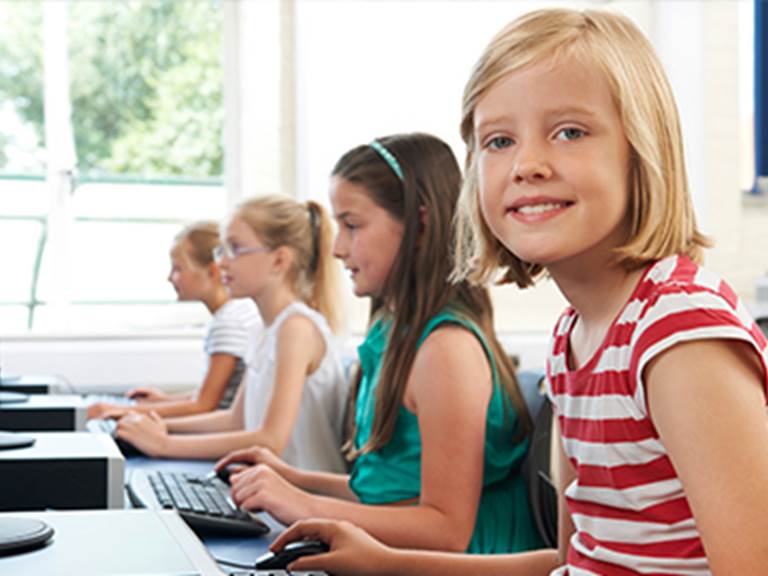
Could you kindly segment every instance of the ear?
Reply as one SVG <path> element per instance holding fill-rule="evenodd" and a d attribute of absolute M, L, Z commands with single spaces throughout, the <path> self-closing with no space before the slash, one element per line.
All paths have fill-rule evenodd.
<path fill-rule="evenodd" d="M 291 267 L 294 260 L 294 251 L 287 246 L 280 246 L 272 251 L 272 271 L 276 273 L 285 274 Z"/>
<path fill-rule="evenodd" d="M 218 265 L 215 261 L 213 261 L 207 265 L 206 269 L 206 273 L 209 279 L 216 282 L 219 282 L 221 278 L 221 271 Z"/>

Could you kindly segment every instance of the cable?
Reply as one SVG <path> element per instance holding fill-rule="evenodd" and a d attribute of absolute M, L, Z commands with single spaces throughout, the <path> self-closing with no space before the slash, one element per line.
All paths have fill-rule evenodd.
<path fill-rule="evenodd" d="M 237 568 L 241 568 L 251 570 L 255 570 L 255 566 L 252 564 L 245 564 L 218 558 L 214 557 L 213 559 L 218 563 L 223 565 L 230 566 Z"/>

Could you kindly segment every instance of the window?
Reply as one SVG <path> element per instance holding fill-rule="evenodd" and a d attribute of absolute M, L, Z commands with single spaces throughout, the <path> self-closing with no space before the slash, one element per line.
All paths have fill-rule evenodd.
<path fill-rule="evenodd" d="M 223 216 L 226 204 L 223 182 L 223 115 L 222 15 L 219 1 L 181 2 L 164 0 L 155 2 L 0 2 L 0 102 L 0 243 L 0 257 L 6 270 L 13 269 L 0 286 L 0 320 L 5 331 L 29 328 L 44 330 L 127 328 L 133 326 L 164 325 L 201 318 L 198 307 L 172 305 L 176 296 L 166 282 L 168 251 L 173 237 L 185 221 Z"/>

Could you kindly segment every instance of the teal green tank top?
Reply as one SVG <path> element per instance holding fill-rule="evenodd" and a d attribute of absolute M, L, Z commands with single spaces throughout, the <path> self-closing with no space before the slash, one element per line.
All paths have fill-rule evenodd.
<path fill-rule="evenodd" d="M 500 383 L 493 355 L 482 333 L 474 323 L 447 309 L 434 317 L 426 326 L 417 345 L 421 344 L 431 332 L 444 323 L 459 324 L 474 334 L 482 344 L 489 359 L 493 376 L 493 390 L 487 412 L 483 488 L 474 530 L 467 552 L 484 554 L 516 552 L 541 547 L 529 510 L 526 487 L 519 470 L 528 448 L 528 440 L 513 444 L 518 417 Z M 420 494 L 421 442 L 417 416 L 401 404 L 392 437 L 382 449 L 361 455 L 354 461 L 350 477 L 350 486 L 361 502 L 368 504 L 383 504 L 418 498 Z M 354 443 L 356 448 L 363 446 L 370 436 L 374 418 L 375 395 L 387 343 L 390 321 L 378 320 L 371 328 L 365 340 L 358 348 L 362 376 L 356 399 L 356 432 Z"/>

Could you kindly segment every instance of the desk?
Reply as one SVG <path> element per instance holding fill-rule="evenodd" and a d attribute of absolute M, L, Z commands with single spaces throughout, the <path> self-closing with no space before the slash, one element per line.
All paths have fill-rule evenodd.
<path fill-rule="evenodd" d="M 263 537 L 206 537 L 201 539 L 214 558 L 218 560 L 226 560 L 240 564 L 253 565 L 256 559 L 267 551 L 269 544 L 285 527 L 266 513 L 262 515 L 262 519 L 272 530 Z M 177 460 L 155 459 L 137 456 L 126 458 L 126 483 L 133 470 L 147 470 L 160 469 L 173 472 L 188 472 L 204 474 L 212 470 L 213 462 L 196 460 Z M 221 569 L 228 573 L 240 571 L 236 568 L 221 564 Z"/>

